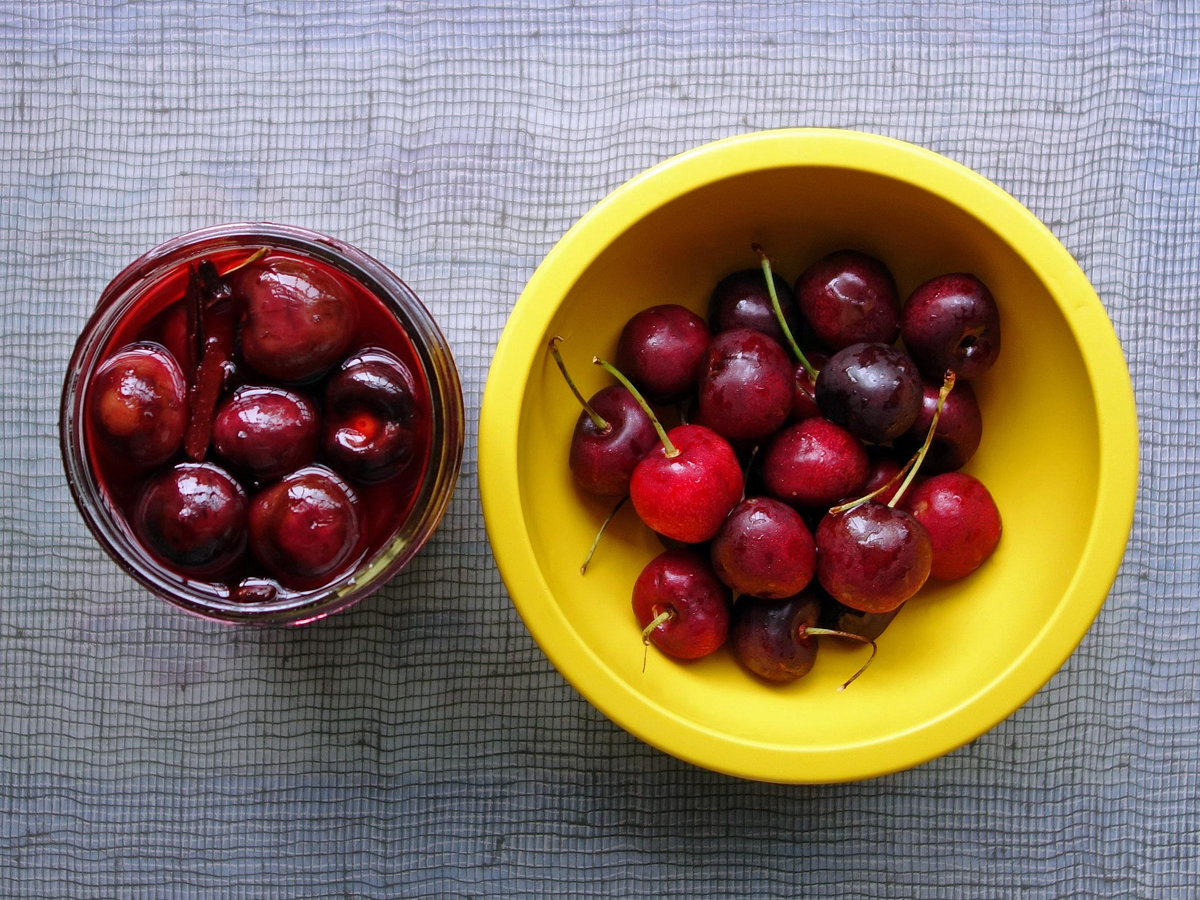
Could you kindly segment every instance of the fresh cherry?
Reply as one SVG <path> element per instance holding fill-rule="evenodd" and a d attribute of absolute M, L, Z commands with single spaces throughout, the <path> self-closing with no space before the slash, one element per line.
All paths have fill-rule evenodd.
<path fill-rule="evenodd" d="M 711 560 L 718 577 L 738 594 L 767 598 L 781 598 L 796 594 L 812 581 L 816 563 L 815 546 L 811 535 L 798 513 L 778 500 L 758 497 L 742 501 L 726 518 L 711 545 Z"/>
<path fill-rule="evenodd" d="M 163 346 L 150 342 L 140 342 L 124 346 L 99 367 L 90 386 L 89 406 L 96 439 L 103 451 L 109 455 L 140 467 L 154 466 L 166 462 L 181 448 L 188 423 L 187 380 L 173 356 Z"/>
<path fill-rule="evenodd" d="M 245 386 L 238 389 L 218 410 L 213 427 L 213 446 L 218 455 L 235 468 L 249 474 L 258 481 L 273 480 L 312 462 L 316 453 L 319 430 L 319 416 L 315 404 L 304 395 L 277 387 Z"/>
<path fill-rule="evenodd" d="M 923 465 L 925 472 L 935 474 L 959 469 L 971 459 L 980 444 L 983 426 L 981 412 L 974 392 L 970 384 L 960 380 L 954 389 L 946 398 L 931 445 Z M 925 381 L 921 410 L 910 430 L 896 439 L 895 446 L 903 452 L 911 453 L 918 447 L 928 431 L 937 403 L 939 389 L 937 385 Z"/>
<path fill-rule="evenodd" d="M 929 575 L 932 556 L 931 540 L 922 525 L 910 514 L 874 501 L 867 501 L 848 510 L 827 513 L 815 533 L 818 556 L 817 574 L 821 584 L 832 596 L 847 606 L 866 612 L 882 613 L 895 609 L 912 596 L 922 587 Z"/>
<path fill-rule="evenodd" d="M 193 575 L 214 575 L 226 568 L 244 551 L 247 538 L 247 496 L 239 483 L 224 470 L 211 463 L 181 463 L 157 476 L 144 489 L 135 511 L 135 529 L 146 545 L 166 562 Z"/>
<path fill-rule="evenodd" d="M 861 442 L 846 430 L 826 419 L 817 417 L 804 420 L 777 433 L 768 445 L 763 457 L 762 475 L 767 491 L 775 497 L 795 506 L 806 507 L 827 507 L 860 491 L 868 477 L 869 463 L 866 451 Z"/>
<path fill-rule="evenodd" d="M 736 455 L 729 442 L 707 427 L 696 425 L 681 425 L 667 433 L 644 398 L 622 373 L 606 361 L 594 357 L 593 362 L 603 367 L 630 392 L 649 418 L 662 444 L 644 456 L 634 469 L 629 488 L 630 498 L 636 512 L 645 524 L 660 535 L 690 544 L 702 543 L 714 537 L 724 519 L 743 496 L 744 476 Z"/>
<path fill-rule="evenodd" d="M 964 473 L 952 472 L 936 475 L 917 486 L 904 498 L 903 506 L 928 532 L 932 548 L 931 576 L 941 580 L 951 580 L 963 577 L 975 571 L 994 551 L 1001 537 L 1002 525 L 999 512 L 987 488 L 977 479 Z"/>
<path fill-rule="evenodd" d="M 628 494 L 631 477 L 636 466 L 659 442 L 649 415 L 627 389 L 620 385 L 609 386 L 596 393 L 590 400 L 585 400 L 568 373 L 557 347 L 560 338 L 554 336 L 549 343 L 549 349 L 569 387 L 583 408 L 575 426 L 569 451 L 569 467 L 576 482 L 583 490 L 603 496 L 623 496 Z"/>
<path fill-rule="evenodd" d="M 333 275 L 303 260 L 269 256 L 237 272 L 235 290 L 244 305 L 242 324 L 242 350 L 246 363 L 265 376 L 287 382 L 302 383 L 318 378 L 342 358 L 349 346 L 355 327 L 355 307 L 348 297 L 345 285 Z"/>
<path fill-rule="evenodd" d="M 775 315 L 765 276 L 760 269 L 747 269 L 732 273 L 719 282 L 710 297 L 708 315 L 710 326 L 714 334 L 740 329 L 751 329 L 766 334 L 782 345 L 786 339 Z M 799 334 L 804 324 L 790 287 L 782 278 L 772 274 L 772 279 L 783 314 L 793 334 Z"/>
<path fill-rule="evenodd" d="M 643 640 L 651 642 L 664 653 L 681 659 L 695 659 L 708 655 L 721 647 L 728 637 L 730 618 L 730 592 L 700 555 L 688 550 L 668 550 L 653 559 L 641 572 L 634 585 L 632 597 L 633 611 L 643 631 Z"/>
<path fill-rule="evenodd" d="M 649 308 L 634 315 L 623 328 L 617 345 L 616 364 L 649 400 L 658 403 L 674 403 L 684 399 L 695 391 L 710 340 L 709 328 L 704 319 L 679 304 L 667 304 Z"/>
<path fill-rule="evenodd" d="M 362 483 L 379 483 L 403 471 L 413 460 L 416 450 L 416 423 L 418 418 L 415 381 L 410 371 L 398 357 L 383 348 L 369 347 L 347 358 L 326 385 L 323 454 L 338 470 Z"/>
<path fill-rule="evenodd" d="M 884 343 L 858 343 L 837 352 L 822 369 L 816 383 L 816 400 L 822 414 L 864 441 L 881 443 L 896 439 L 910 428 L 922 408 L 922 382 L 916 366 L 902 351 Z"/>
<path fill-rule="evenodd" d="M 645 524 L 661 535 L 691 544 L 707 541 L 715 536 L 726 516 L 741 499 L 743 490 L 743 474 L 733 450 L 727 441 L 707 427 L 683 424 L 666 433 L 664 444 L 648 453 L 635 468 L 630 485 L 630 496 L 636 512 Z"/>
<path fill-rule="evenodd" d="M 857 634 L 816 626 L 821 607 L 819 590 L 808 590 L 790 597 L 771 599 L 740 597 L 733 609 L 732 642 L 735 655 L 744 666 L 764 679 L 776 682 L 789 682 L 804 676 L 812 669 L 818 649 L 816 636 L 834 636 L 872 645 L 871 657 L 838 690 L 843 690 L 861 675 L 874 658 L 876 649 L 874 641 Z"/>
<path fill-rule="evenodd" d="M 358 500 L 352 489 L 334 472 L 322 466 L 310 466 L 293 473 L 265 489 L 254 498 L 249 511 L 250 548 L 269 573 L 286 585 L 303 587 L 326 579 L 349 562 L 358 548 L 362 529 Z"/>
<path fill-rule="evenodd" d="M 705 356 L 698 396 L 699 419 L 719 434 L 729 439 L 757 440 L 769 435 L 782 425 L 790 413 L 796 389 L 792 365 L 781 346 L 761 332 L 748 329 L 739 329 L 720 333 L 712 341 Z"/>
<path fill-rule="evenodd" d="M 820 608 L 817 591 L 807 591 L 797 595 L 776 599 L 741 597 L 734 606 L 731 637 L 732 649 L 739 662 L 759 677 L 775 682 L 789 682 L 808 674 L 814 665 L 818 648 L 817 639 L 807 634 L 807 629 L 817 624 Z"/>
<path fill-rule="evenodd" d="M 914 290 L 905 305 L 901 319 L 901 332 L 906 348 L 922 373 L 929 379 L 940 379 L 945 371 L 953 371 L 962 379 L 974 378 L 991 368 L 1000 352 L 1001 340 L 999 312 L 991 292 L 978 278 L 969 274 L 958 273 L 940 276 L 924 283 Z"/>
<path fill-rule="evenodd" d="M 900 307 L 896 284 L 889 270 L 879 261 L 863 253 L 852 250 L 841 250 L 823 257 L 804 271 L 796 283 L 795 294 L 801 312 L 818 338 L 836 351 L 856 343 L 872 342 L 893 343 L 899 331 Z"/>

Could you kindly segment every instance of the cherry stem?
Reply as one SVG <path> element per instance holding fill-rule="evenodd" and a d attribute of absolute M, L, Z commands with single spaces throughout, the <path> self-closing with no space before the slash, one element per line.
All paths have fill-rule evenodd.
<path fill-rule="evenodd" d="M 642 639 L 644 646 L 644 651 L 642 672 L 645 672 L 646 664 L 650 642 L 650 637 L 654 630 L 661 625 L 675 616 L 674 609 L 667 609 L 657 615 L 646 627 L 642 633 Z"/>
<path fill-rule="evenodd" d="M 680 455 L 680 451 L 673 445 L 661 423 L 648 403 L 642 395 L 630 381 L 618 370 L 608 362 L 598 357 L 593 357 L 593 363 L 599 365 L 620 382 L 630 393 L 650 419 L 665 449 L 665 457 L 674 458 Z"/>
<path fill-rule="evenodd" d="M 934 414 L 924 442 L 913 461 L 912 465 L 906 478 L 887 505 L 891 508 L 895 508 L 916 475 L 933 441 L 936 429 L 947 398 L 955 384 L 956 377 L 953 371 L 946 371 L 944 381 L 940 390 Z"/>
<path fill-rule="evenodd" d="M 596 535 L 594 540 L 580 568 L 580 575 L 585 574 L 588 566 L 608 525 L 623 506 L 629 498 L 628 494 L 620 499 L 612 509 L 605 519 Z"/>
<path fill-rule="evenodd" d="M 266 256 L 271 252 L 269 248 L 264 247 L 257 250 L 248 257 L 220 273 L 221 277 L 225 277 L 260 260 Z"/>
<path fill-rule="evenodd" d="M 863 644 L 869 644 L 871 648 L 871 654 L 867 661 L 848 679 L 838 688 L 839 692 L 844 690 L 864 673 L 875 657 L 877 652 L 877 646 L 874 640 L 853 633 L 817 627 L 807 627 L 801 629 L 801 636 L 807 635 L 820 636 L 831 636 L 851 640 Z"/>
<path fill-rule="evenodd" d="M 774 313 L 792 351 L 814 384 L 819 372 L 814 368 L 800 349 L 783 314 L 774 283 L 773 275 L 770 260 L 763 247 L 758 244 L 753 244 L 752 248 L 759 255 Z"/>
<path fill-rule="evenodd" d="M 563 360 L 557 348 L 557 343 L 563 339 L 559 336 L 554 336 L 549 339 L 549 350 L 553 358 L 572 392 L 591 419 L 594 425 L 604 433 L 608 433 L 611 429 L 610 423 L 601 416 L 595 410 L 583 396 L 570 376 Z"/>

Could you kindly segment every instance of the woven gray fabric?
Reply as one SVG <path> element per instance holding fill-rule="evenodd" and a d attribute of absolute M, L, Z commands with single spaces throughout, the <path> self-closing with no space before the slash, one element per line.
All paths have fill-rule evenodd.
<path fill-rule="evenodd" d="M 334 897 L 1096 897 L 1195 898 L 1200 892 L 1200 712 L 1197 441 L 1200 436 L 1200 15 L 1186 4 L 911 2 L 549 4 L 173 2 L 4 4 L 0 17 L 0 569 L 0 895 L 7 898 Z M 918 769 L 868 783 L 807 789 L 746 783 L 698 770 L 647 747 L 601 717 L 551 669 L 514 611 L 493 567 L 479 509 L 474 423 L 491 353 L 515 298 L 544 254 L 580 215 L 622 181 L 673 153 L 734 133 L 787 125 L 849 126 L 918 142 L 985 173 L 1031 208 L 1079 259 L 1116 323 L 1138 389 L 1143 455 L 1138 514 L 1123 570 L 1098 621 L 1064 669 L 1018 713 L 970 746 Z M 57 454 L 57 397 L 69 351 L 103 285 L 132 258 L 165 238 L 205 224 L 263 218 L 321 229 L 366 249 L 405 277 L 444 325 L 462 371 L 470 422 L 462 483 L 440 533 L 405 574 L 353 612 L 300 631 L 226 629 L 192 620 L 151 598 L 118 571 L 90 538 L 68 497 Z"/>

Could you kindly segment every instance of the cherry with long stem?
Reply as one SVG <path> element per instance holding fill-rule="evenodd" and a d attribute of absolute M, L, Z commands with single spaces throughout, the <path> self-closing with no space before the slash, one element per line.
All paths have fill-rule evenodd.
<path fill-rule="evenodd" d="M 756 243 L 751 246 L 759 256 L 773 310 L 790 348 L 811 380 L 815 382 L 819 371 L 813 367 L 805 355 L 800 349 L 784 316 L 774 283 L 773 273 L 769 257 L 762 246 Z"/>
<path fill-rule="evenodd" d="M 808 627 L 802 625 L 799 629 L 799 635 L 802 639 L 805 635 L 818 636 L 826 636 L 837 637 L 854 641 L 863 644 L 869 644 L 871 648 L 871 654 L 865 663 L 848 679 L 838 688 L 839 692 L 843 691 L 863 674 L 874 659 L 877 652 L 877 643 L 873 640 L 853 633 L 818 627 Z"/>
<path fill-rule="evenodd" d="M 581 393 L 568 372 L 557 346 L 563 339 L 557 335 L 550 338 L 548 345 L 548 349 L 565 380 L 568 386 L 596 427 L 603 433 L 608 433 L 611 429 L 611 424 L 597 412 Z"/>
<path fill-rule="evenodd" d="M 621 509 L 628 500 L 628 494 L 617 502 L 609 513 L 600 527 L 580 568 L 580 575 L 585 574 L 588 566 L 592 559 L 603 534 L 611 521 Z"/>

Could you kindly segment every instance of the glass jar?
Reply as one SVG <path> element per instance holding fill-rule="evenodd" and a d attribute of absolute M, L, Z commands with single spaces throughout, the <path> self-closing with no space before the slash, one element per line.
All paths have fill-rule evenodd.
<path fill-rule="evenodd" d="M 372 257 L 350 245 L 306 229 L 267 223 L 236 223 L 205 228 L 169 240 L 133 262 L 107 286 L 77 342 L 65 377 L 60 412 L 60 442 L 66 477 L 77 507 L 99 543 L 126 572 L 155 594 L 190 613 L 220 622 L 300 625 L 345 609 L 382 586 L 411 560 L 432 535 L 447 509 L 459 473 L 464 441 L 464 413 L 461 386 L 449 346 L 427 309 L 403 281 Z M 243 249 L 248 252 L 262 248 L 277 250 L 329 266 L 373 296 L 397 322 L 411 344 L 428 390 L 429 451 L 425 470 L 416 485 L 414 499 L 388 536 L 349 572 L 320 587 L 249 600 L 230 587 L 184 576 L 161 563 L 145 548 L 128 521 L 109 496 L 90 459 L 84 403 L 94 373 L 109 352 L 114 333 L 123 318 L 152 297 L 155 286 L 201 259 Z"/>

